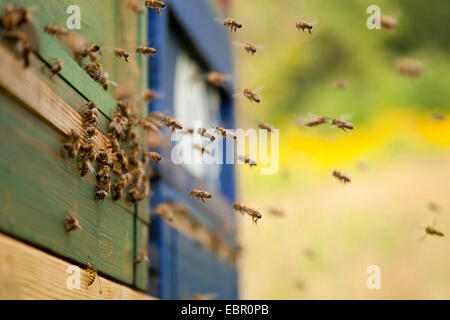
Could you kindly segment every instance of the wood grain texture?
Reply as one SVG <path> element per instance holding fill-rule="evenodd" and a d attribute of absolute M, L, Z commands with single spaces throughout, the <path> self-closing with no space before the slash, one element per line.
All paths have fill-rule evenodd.
<path fill-rule="evenodd" d="M 81 265 L 81 282 L 80 289 L 73 289 L 71 290 L 67 288 L 67 280 L 70 275 L 67 270 L 72 264 L 23 243 L 4 234 L 0 234 L 0 278 L 0 299 L 8 300 L 11 299 L 28 299 L 51 300 L 56 299 L 60 300 L 85 299 L 140 300 L 151 300 L 155 298 L 132 289 L 102 277 L 100 277 L 100 282 L 97 278 L 93 285 L 87 288 L 87 273 Z M 100 285 L 101 283 L 101 295 L 100 292 Z"/>

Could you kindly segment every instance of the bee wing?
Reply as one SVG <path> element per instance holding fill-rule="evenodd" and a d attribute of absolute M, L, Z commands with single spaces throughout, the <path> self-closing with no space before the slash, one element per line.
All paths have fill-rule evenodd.
<path fill-rule="evenodd" d="M 223 24 L 225 19 L 216 17 L 215 19 L 214 17 L 214 21 L 218 23 Z"/>
<path fill-rule="evenodd" d="M 352 113 L 348 113 L 344 114 L 341 114 L 340 117 L 341 120 L 347 121 L 351 119 L 353 115 Z"/>
<path fill-rule="evenodd" d="M 263 45 L 257 45 L 255 46 L 257 50 L 261 50 L 265 48 L 264 47 Z"/>
<path fill-rule="evenodd" d="M 245 47 L 246 44 L 241 42 L 237 42 L 236 41 L 232 42 L 233 45 L 241 47 Z"/>
<path fill-rule="evenodd" d="M 243 97 L 243 94 L 241 92 L 237 92 L 232 94 L 233 98 L 239 98 Z"/>
<path fill-rule="evenodd" d="M 320 21 L 316 20 L 312 22 L 310 22 L 310 24 L 315 25 L 319 23 L 319 22 Z"/>
<path fill-rule="evenodd" d="M 253 90 L 254 92 L 258 92 L 262 90 L 263 90 L 264 87 L 262 86 L 259 87 Z"/>

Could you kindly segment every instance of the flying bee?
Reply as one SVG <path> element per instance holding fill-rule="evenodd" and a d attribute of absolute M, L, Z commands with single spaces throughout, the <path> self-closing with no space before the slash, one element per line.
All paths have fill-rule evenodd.
<path fill-rule="evenodd" d="M 126 0 L 125 6 L 129 9 L 133 11 L 135 13 L 139 15 L 144 13 L 145 11 L 144 7 L 142 6 L 140 1 L 136 0 Z"/>
<path fill-rule="evenodd" d="M 32 9 L 13 4 L 6 4 L 3 8 L 3 15 L 0 19 L 0 25 L 3 29 L 7 31 L 19 28 L 23 24 L 28 23 L 31 19 L 31 12 L 34 8 Z"/>
<path fill-rule="evenodd" d="M 211 194 L 205 191 L 203 191 L 196 189 L 194 189 L 189 192 L 189 196 L 190 196 L 195 199 L 200 200 L 203 202 L 205 202 L 205 199 L 209 199 L 213 196 Z"/>
<path fill-rule="evenodd" d="M 242 214 L 246 213 L 247 211 L 248 213 L 249 208 L 245 206 L 240 203 L 236 203 L 238 202 L 234 203 L 233 204 L 232 206 L 233 210 L 234 210 L 241 213 Z"/>
<path fill-rule="evenodd" d="M 211 154 L 211 152 L 207 149 L 206 148 L 206 147 L 199 144 L 193 144 L 193 148 L 201 152 L 202 156 L 204 153 Z"/>
<path fill-rule="evenodd" d="M 258 127 L 261 129 L 266 130 L 269 132 L 273 132 L 274 131 L 274 127 L 266 123 L 259 123 Z"/>
<path fill-rule="evenodd" d="M 79 221 L 76 217 L 72 216 L 68 215 L 70 216 L 66 216 L 64 224 L 65 228 L 66 231 L 69 232 L 79 229 L 80 231 L 82 228 L 80 225 Z"/>
<path fill-rule="evenodd" d="M 141 93 L 141 97 L 144 102 L 147 103 L 155 102 L 158 97 L 158 93 L 150 89 L 146 89 Z"/>
<path fill-rule="evenodd" d="M 139 126 L 142 128 L 146 131 L 150 131 L 156 133 L 162 128 L 162 125 L 160 121 L 156 119 L 151 117 L 148 117 L 144 119 L 140 119 L 137 124 Z"/>
<path fill-rule="evenodd" d="M 60 59 L 57 59 L 51 68 L 52 75 L 51 73 L 50 77 L 52 77 L 60 72 L 64 67 L 64 61 Z"/>
<path fill-rule="evenodd" d="M 264 87 L 260 87 L 258 88 L 253 90 L 246 88 L 244 89 L 242 93 L 251 103 L 256 102 L 256 103 L 260 103 L 261 99 L 257 92 L 261 90 Z"/>
<path fill-rule="evenodd" d="M 311 31 L 316 23 L 317 22 L 308 22 L 301 20 L 297 20 L 296 23 L 296 27 L 297 29 L 301 29 L 303 32 L 306 28 L 310 34 L 312 33 Z"/>
<path fill-rule="evenodd" d="M 271 208 L 269 211 L 272 215 L 281 217 L 285 216 L 285 212 L 277 208 Z"/>
<path fill-rule="evenodd" d="M 129 54 L 128 52 L 121 48 L 114 48 L 113 51 L 114 55 L 119 58 L 124 58 L 126 62 L 128 62 Z"/>
<path fill-rule="evenodd" d="M 332 118 L 332 126 L 334 126 L 341 129 L 345 132 L 346 132 L 346 129 L 351 130 L 355 129 L 354 128 L 354 126 L 351 122 L 347 121 L 348 120 L 334 118 L 333 120 Z"/>
<path fill-rule="evenodd" d="M 227 18 L 223 20 L 218 18 L 214 19 L 219 23 L 223 23 L 224 26 L 229 27 L 231 31 L 237 31 L 237 29 L 241 29 L 243 26 L 241 23 L 232 18 Z"/>
<path fill-rule="evenodd" d="M 152 56 L 156 55 L 157 51 L 156 49 L 149 47 L 141 46 L 137 46 L 135 50 L 136 54 L 142 54 L 146 56 Z"/>
<path fill-rule="evenodd" d="M 206 80 L 211 84 L 214 86 L 219 87 L 225 87 L 227 83 L 228 79 L 229 78 L 225 75 L 217 71 L 210 71 L 206 76 Z"/>
<path fill-rule="evenodd" d="M 445 114 L 439 113 L 432 113 L 431 115 L 431 119 L 434 120 L 439 120 L 437 121 L 444 120 L 447 118 Z"/>
<path fill-rule="evenodd" d="M 236 46 L 243 47 L 245 51 L 249 54 L 253 55 L 259 50 L 263 49 L 263 46 L 257 45 L 255 45 L 249 42 L 245 43 L 238 42 L 234 42 L 232 43 Z"/>
<path fill-rule="evenodd" d="M 437 204 L 434 202 L 429 202 L 428 204 L 428 208 L 432 211 L 437 213 L 438 212 L 441 210 L 441 207 Z"/>
<path fill-rule="evenodd" d="M 210 140 L 210 141 L 214 141 L 215 140 L 215 136 L 209 133 L 206 128 L 199 128 L 197 132 L 198 132 L 198 134 Z"/>
<path fill-rule="evenodd" d="M 347 82 L 343 79 L 336 79 L 333 83 L 333 84 L 336 88 L 340 88 L 341 89 L 346 87 L 347 86 Z"/>
<path fill-rule="evenodd" d="M 157 0 L 145 0 L 145 6 L 153 10 L 158 14 L 160 14 L 160 9 L 164 9 L 166 6 L 164 2 Z"/>
<path fill-rule="evenodd" d="M 417 60 L 410 58 L 401 58 L 396 60 L 395 65 L 397 71 L 402 75 L 419 78 L 422 74 L 424 70 L 424 68 L 421 62 Z"/>
<path fill-rule="evenodd" d="M 43 30 L 44 32 L 45 33 L 46 33 L 53 36 L 65 36 L 69 34 L 69 31 L 63 28 L 59 27 L 55 25 L 46 25 Z"/>
<path fill-rule="evenodd" d="M 398 21 L 394 18 L 389 16 L 381 15 L 380 18 L 380 25 L 384 28 L 388 30 L 390 30 L 395 29 L 398 25 Z"/>
<path fill-rule="evenodd" d="M 217 126 L 215 129 L 216 132 L 221 135 L 223 139 L 236 139 L 237 137 L 234 133 L 222 127 Z"/>
<path fill-rule="evenodd" d="M 96 44 L 92 45 L 89 49 L 89 52 L 92 53 L 100 53 L 98 54 L 102 55 L 102 50 L 100 45 Z"/>
<path fill-rule="evenodd" d="M 249 208 L 247 211 L 247 214 L 251 216 L 252 218 L 253 223 L 257 224 L 257 221 L 262 218 L 262 214 L 258 211 L 254 209 Z"/>
<path fill-rule="evenodd" d="M 440 231 L 435 228 L 436 220 L 436 218 L 433 219 L 433 223 L 431 226 L 427 226 L 425 229 L 425 234 L 421 239 L 420 237 L 419 242 L 424 240 L 428 235 L 433 236 L 443 237 L 445 236 L 443 232 Z"/>
<path fill-rule="evenodd" d="M 85 57 L 88 56 L 89 52 L 89 47 L 86 41 L 81 35 L 73 33 L 69 33 L 61 37 L 62 42 L 71 50 L 76 58 L 76 59 L 80 61 L 80 59 Z"/>
<path fill-rule="evenodd" d="M 192 128 L 185 128 L 187 129 L 180 130 L 176 133 L 181 134 L 192 134 L 194 133 L 194 129 Z"/>
<path fill-rule="evenodd" d="M 237 158 L 242 161 L 246 164 L 247 164 L 252 168 L 253 166 L 257 166 L 257 162 L 251 159 L 248 155 L 244 156 L 243 157 L 242 155 Z"/>
<path fill-rule="evenodd" d="M 343 183 L 345 184 L 351 182 L 351 179 L 346 175 L 337 170 L 334 170 L 332 173 L 332 175 Z"/>
<path fill-rule="evenodd" d="M 77 133 L 75 129 L 71 129 L 71 131 L 69 135 L 68 136 L 69 140 L 68 141 L 64 143 L 63 148 L 67 151 L 69 158 L 75 158 L 81 146 L 81 138 L 79 134 Z"/>
<path fill-rule="evenodd" d="M 151 161 L 156 162 L 156 163 L 161 161 L 162 157 L 161 156 L 158 152 L 152 152 L 148 153 L 148 155 Z"/>
<path fill-rule="evenodd" d="M 171 222 L 174 220 L 174 212 L 171 206 L 167 203 L 159 203 L 155 209 L 156 213 L 157 213 L 165 220 Z"/>
<path fill-rule="evenodd" d="M 168 116 L 166 116 L 163 118 L 163 122 L 166 126 L 167 127 L 172 128 L 172 132 L 173 132 L 177 129 L 183 129 L 183 127 L 180 122 L 177 121 Z"/>
<path fill-rule="evenodd" d="M 322 116 L 318 116 L 311 114 L 309 114 L 310 119 L 308 120 L 304 120 L 304 118 L 300 118 L 296 120 L 297 125 L 305 127 L 312 127 L 319 126 L 319 125 L 327 123 L 329 119 L 330 118 Z"/>

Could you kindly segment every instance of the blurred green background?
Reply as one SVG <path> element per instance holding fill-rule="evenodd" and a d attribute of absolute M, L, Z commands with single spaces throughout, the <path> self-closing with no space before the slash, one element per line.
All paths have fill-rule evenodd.
<path fill-rule="evenodd" d="M 230 15 L 244 23 L 244 27 L 231 36 L 233 41 L 250 42 L 265 47 L 253 56 L 247 55 L 242 48 L 235 47 L 237 88 L 265 87 L 261 92 L 262 103 L 253 105 L 242 99 L 237 101 L 238 126 L 242 128 L 254 127 L 261 121 L 267 122 L 280 129 L 280 172 L 273 176 L 261 176 L 258 169 L 240 168 L 239 197 L 248 205 L 262 210 L 264 217 L 256 227 L 245 217 L 240 218 L 243 252 L 241 262 L 241 298 L 325 299 L 330 298 L 450 298 L 449 245 L 447 237 L 437 239 L 430 237 L 418 243 L 425 226 L 431 224 L 436 214 L 426 208 L 431 200 L 441 207 L 436 227 L 446 233 L 450 228 L 450 122 L 448 118 L 450 106 L 450 2 L 446 0 L 373 1 L 357 0 L 326 1 L 281 0 L 275 1 L 263 0 L 235 1 Z M 355 130 L 347 133 L 327 125 L 315 128 L 298 128 L 294 123 L 299 116 L 307 116 L 308 112 L 329 117 L 351 114 Z M 393 30 L 369 30 L 366 26 L 368 5 L 379 5 L 382 14 L 397 18 L 399 25 Z M 398 73 L 394 63 L 403 56 L 416 59 L 424 65 L 422 77 L 412 78 Z M 371 291 L 366 288 L 366 268 L 373 264 L 379 265 L 382 272 L 382 290 Z M 352 178 L 352 183 L 344 186 L 330 176 L 333 169 L 342 170 Z M 296 19 L 317 22 L 311 34 L 295 29 Z M 274 206 L 285 211 L 286 217 L 271 216 L 268 210 Z M 341 89 L 332 86 L 335 79 L 345 79 L 347 86 Z M 446 115 L 445 120 L 434 120 L 430 115 L 435 112 Z"/>

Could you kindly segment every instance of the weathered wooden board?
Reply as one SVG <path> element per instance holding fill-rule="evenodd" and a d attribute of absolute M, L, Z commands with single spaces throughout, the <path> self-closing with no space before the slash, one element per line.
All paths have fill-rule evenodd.
<path fill-rule="evenodd" d="M 133 221 L 134 215 L 122 207 L 115 205 L 113 201 L 108 199 L 102 204 L 94 200 L 95 183 L 88 178 L 80 178 L 73 168 L 73 160 L 61 158 L 61 135 L 41 121 L 6 94 L 0 92 L 0 155 L 0 199 L 0 230 L 52 251 L 66 258 L 83 263 L 87 262 L 88 254 L 92 257 L 99 270 L 125 283 L 133 283 Z M 83 229 L 69 234 L 64 231 L 64 217 L 69 214 L 78 216 Z"/>
<path fill-rule="evenodd" d="M 55 257 L 38 249 L 34 248 L 8 236 L 0 234 L 0 281 L 0 299 L 4 300 L 17 299 L 61 300 L 82 299 L 139 300 L 151 300 L 155 298 L 104 278 L 100 277 L 101 280 L 96 279 L 93 285 L 87 288 L 87 273 L 82 265 L 80 289 L 68 289 L 67 284 L 67 280 L 70 275 L 67 271 L 71 264 L 61 259 Z M 101 282 L 101 293 L 99 291 Z"/>

